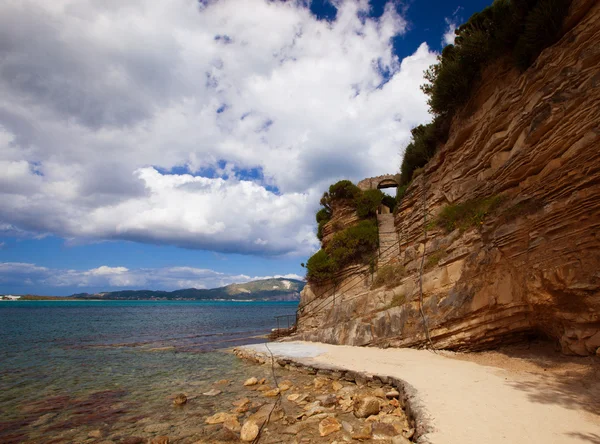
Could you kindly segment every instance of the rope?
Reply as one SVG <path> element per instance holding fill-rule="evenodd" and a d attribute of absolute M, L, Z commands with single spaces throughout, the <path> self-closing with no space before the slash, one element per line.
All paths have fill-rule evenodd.
<path fill-rule="evenodd" d="M 281 400 L 281 392 L 279 392 L 276 400 L 274 404 L 267 417 L 266 421 L 262 424 L 256 437 L 252 442 L 252 444 L 256 444 L 259 442 L 263 429 L 270 421 L 271 416 L 274 411 L 277 407 Z M 273 354 L 267 343 L 265 341 L 265 345 L 271 356 L 271 366 L 272 376 L 275 383 L 276 388 L 279 388 L 278 380 L 275 374 L 275 370 L 274 365 L 275 359 Z"/>

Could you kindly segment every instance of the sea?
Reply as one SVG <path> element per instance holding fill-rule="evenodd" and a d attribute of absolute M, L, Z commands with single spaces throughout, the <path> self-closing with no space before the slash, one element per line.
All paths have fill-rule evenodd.
<path fill-rule="evenodd" d="M 160 301 L 0 301 L 0 443 L 137 442 L 159 435 L 169 436 L 177 442 L 192 442 L 203 433 L 203 418 L 238 396 L 235 387 L 242 387 L 245 377 L 267 375 L 267 369 L 241 360 L 225 350 L 236 345 L 265 341 L 264 335 L 278 325 L 274 316 L 295 315 L 298 302 Z M 183 408 L 174 408 L 172 400 L 179 393 L 185 393 L 190 402 Z M 223 392 L 217 397 L 202 394 L 216 388 Z M 227 380 L 224 386 L 214 385 L 218 380 Z"/>

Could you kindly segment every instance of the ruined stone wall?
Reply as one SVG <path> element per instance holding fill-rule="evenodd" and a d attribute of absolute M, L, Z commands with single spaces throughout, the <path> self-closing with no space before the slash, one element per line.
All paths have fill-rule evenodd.
<path fill-rule="evenodd" d="M 301 339 L 358 345 L 419 346 L 426 342 L 425 327 L 420 311 L 419 271 L 424 250 L 426 267 L 423 277 L 423 311 L 435 347 L 462 350 L 480 350 L 511 341 L 519 341 L 532 334 L 542 334 L 555 339 L 565 353 L 585 355 L 599 353 L 600 341 L 600 3 L 590 0 L 574 0 L 562 40 L 542 53 L 534 65 L 522 74 L 502 60 L 484 72 L 482 84 L 460 115 L 455 116 L 448 141 L 409 187 L 394 222 L 402 244 L 398 262 L 404 266 L 407 274 L 396 288 L 369 290 L 367 281 L 361 291 L 337 295 L 334 304 L 331 296 L 307 285 L 302 296 L 299 335 Z M 502 195 L 501 205 L 479 226 L 447 233 L 426 223 L 447 205 Z M 424 226 L 429 228 L 425 242 Z"/>

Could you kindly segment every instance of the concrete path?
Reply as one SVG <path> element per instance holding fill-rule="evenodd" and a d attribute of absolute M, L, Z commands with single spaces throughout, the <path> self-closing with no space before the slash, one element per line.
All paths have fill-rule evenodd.
<path fill-rule="evenodd" d="M 421 405 L 427 418 L 434 430 L 422 438 L 434 444 L 493 444 L 497 443 L 558 444 L 600 444 L 600 417 L 584 405 L 564 401 L 563 394 L 553 389 L 542 377 L 532 374 L 523 375 L 501 369 L 450 358 L 424 350 L 404 349 L 383 349 L 333 345 L 304 342 L 286 342 L 282 343 L 269 343 L 269 348 L 277 356 L 308 364 L 324 364 L 367 373 L 397 377 L 413 387 L 416 399 L 411 401 Z M 246 346 L 269 355 L 264 344 Z"/>

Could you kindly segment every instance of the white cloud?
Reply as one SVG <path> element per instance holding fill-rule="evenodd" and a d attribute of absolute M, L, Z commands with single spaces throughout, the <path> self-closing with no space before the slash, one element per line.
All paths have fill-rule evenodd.
<path fill-rule="evenodd" d="M 214 288 L 236 283 L 243 283 L 255 280 L 272 278 L 303 279 L 295 274 L 268 276 L 250 276 L 242 274 L 232 274 L 219 272 L 214 270 L 189 267 L 174 267 L 129 269 L 125 267 L 118 267 L 102 266 L 87 270 L 52 269 L 28 263 L 5 262 L 0 264 L 0 284 L 15 286 L 25 286 L 24 291 L 36 287 L 44 287 L 55 288 L 57 292 L 63 293 L 62 287 L 80 288 L 82 292 L 89 288 L 101 288 L 105 290 L 133 289 L 172 290 L 187 288 Z"/>
<path fill-rule="evenodd" d="M 456 36 L 455 31 L 459 24 L 453 19 L 445 18 L 445 20 L 447 27 L 442 39 L 442 47 L 450 44 L 454 44 Z"/>
<path fill-rule="evenodd" d="M 424 43 L 412 56 L 400 61 L 393 56 L 390 37 L 404 32 L 406 23 L 389 4 L 380 20 L 358 18 L 367 1 L 341 2 L 335 23 L 317 21 L 302 2 L 226 1 L 199 3 L 195 0 L 107 2 L 88 0 L 8 0 L 0 3 L 0 156 L 0 226 L 41 234 L 48 233 L 81 240 L 124 239 L 222 251 L 258 254 L 307 254 L 316 248 L 313 213 L 326 186 L 341 178 L 359 179 L 373 175 L 396 172 L 400 162 L 399 150 L 409 140 L 411 127 L 429 119 L 425 98 L 418 87 L 423 82 L 422 73 L 436 58 Z M 166 173 L 179 166 L 190 172 L 212 171 L 215 178 Z M 393 73 L 388 82 L 381 70 Z"/>

